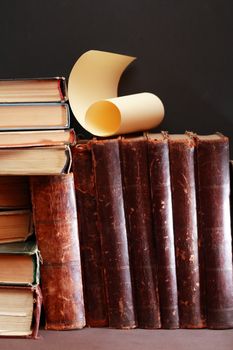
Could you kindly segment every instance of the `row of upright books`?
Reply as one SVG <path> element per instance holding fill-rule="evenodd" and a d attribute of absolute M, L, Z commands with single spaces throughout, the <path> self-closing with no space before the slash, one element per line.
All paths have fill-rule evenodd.
<path fill-rule="evenodd" d="M 78 209 L 79 227 L 87 325 L 92 326 L 107 326 L 119 328 L 215 328 L 233 328 L 233 295 L 231 230 L 230 219 L 229 144 L 228 139 L 220 134 L 201 136 L 189 132 L 184 135 L 152 134 L 148 133 L 145 137 L 122 137 L 114 139 L 84 141 L 73 147 L 73 168 Z"/>

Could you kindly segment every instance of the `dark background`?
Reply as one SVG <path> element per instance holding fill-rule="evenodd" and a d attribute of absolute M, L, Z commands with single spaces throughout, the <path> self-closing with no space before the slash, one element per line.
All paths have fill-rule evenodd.
<path fill-rule="evenodd" d="M 0 78 L 13 78 L 54 76 L 63 75 L 68 78 L 71 69 L 78 57 L 90 48 L 137 56 L 138 58 L 126 71 L 120 81 L 119 95 L 148 91 L 157 94 L 162 100 L 165 106 L 166 114 L 160 129 L 183 133 L 187 129 L 203 134 L 219 131 L 233 138 L 233 0 L 129 0 L 75 0 L 0 0 L 0 16 L 1 20 L 0 35 L 1 50 L 0 57 Z M 83 130 L 76 125 L 80 134 Z"/>

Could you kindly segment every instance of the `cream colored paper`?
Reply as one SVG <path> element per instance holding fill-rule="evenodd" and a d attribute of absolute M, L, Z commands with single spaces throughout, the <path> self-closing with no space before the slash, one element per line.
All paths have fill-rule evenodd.
<path fill-rule="evenodd" d="M 121 97 L 117 97 L 118 84 L 121 76 L 126 67 L 135 59 L 134 57 L 105 52 L 101 51 L 91 50 L 82 55 L 75 64 L 70 74 L 68 88 L 68 94 L 71 108 L 78 122 L 88 131 L 97 136 L 108 136 L 146 130 L 156 127 L 162 120 L 164 116 L 164 108 L 162 102 L 156 95 L 149 93 L 141 93 Z"/>

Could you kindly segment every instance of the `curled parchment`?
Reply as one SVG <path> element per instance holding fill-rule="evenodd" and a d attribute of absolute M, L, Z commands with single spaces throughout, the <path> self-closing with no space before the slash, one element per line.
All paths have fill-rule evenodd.
<path fill-rule="evenodd" d="M 82 55 L 75 64 L 70 74 L 68 86 L 68 93 L 71 109 L 78 122 L 88 131 L 97 136 L 108 136 L 147 130 L 159 125 L 164 116 L 164 108 L 161 101 L 156 95 L 146 92 L 118 97 L 117 96 L 118 83 L 123 72 L 126 68 L 135 58 L 134 57 L 96 50 L 90 50 Z"/>

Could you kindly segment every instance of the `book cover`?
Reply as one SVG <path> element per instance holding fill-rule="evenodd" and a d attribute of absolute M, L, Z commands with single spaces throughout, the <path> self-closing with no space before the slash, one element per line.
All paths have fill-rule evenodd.
<path fill-rule="evenodd" d="M 156 252 L 158 276 L 158 282 L 161 322 L 161 327 L 170 329 L 175 328 L 179 328 L 178 297 L 176 272 L 175 251 L 174 241 L 173 218 L 170 174 L 168 141 L 162 134 L 154 134 L 148 133 L 148 163 L 150 179 L 151 193 L 151 200 L 152 204 L 154 235 L 156 248 Z"/>
<path fill-rule="evenodd" d="M 208 328 L 224 329 L 233 327 L 233 301 L 232 258 L 232 244 L 230 214 L 230 189 L 229 166 L 229 143 L 228 138 L 220 134 L 202 136 L 198 135 L 194 136 L 196 144 L 197 188 L 198 212 L 198 219 L 199 231 L 203 241 L 203 245 L 205 268 L 206 295 L 207 323 Z"/>
<path fill-rule="evenodd" d="M 5 131 L 0 132 L 0 153 L 2 149 L 20 148 L 33 147 L 51 147 L 67 145 L 71 146 L 76 143 L 76 137 L 74 129 L 70 129 L 66 130 L 62 130 L 30 131 L 19 131 L 3 132 Z"/>
<path fill-rule="evenodd" d="M 46 329 L 60 330 L 77 329 L 85 327 L 85 317 L 81 268 L 78 231 L 77 226 L 77 212 L 74 186 L 73 173 L 64 175 L 56 176 L 37 176 L 31 177 L 31 186 L 34 222 L 37 241 L 42 260 L 41 269 L 41 279 L 46 321 Z"/>
<path fill-rule="evenodd" d="M 62 146 L 38 147 L 10 148 L 5 148 L 0 150 L 1 154 L 0 171 L 0 175 L 57 175 L 63 173 L 68 173 L 70 169 L 71 165 L 71 153 L 70 148 L 67 144 Z"/>
<path fill-rule="evenodd" d="M 5 243 L 25 241 L 33 232 L 33 224 L 32 219 L 31 210 L 27 209 L 23 209 L 21 210 L 8 210 L 0 211 L 0 243 Z"/>
<path fill-rule="evenodd" d="M 0 131 L 21 131 L 26 130 L 47 130 L 68 129 L 70 126 L 70 114 L 69 107 L 67 103 L 0 103 Z"/>
<path fill-rule="evenodd" d="M 196 209 L 195 173 L 194 168 L 194 141 L 186 135 L 169 135 L 169 154 L 171 179 L 173 214 L 174 235 L 175 239 L 176 269 L 177 274 L 179 317 L 180 328 L 202 328 L 206 325 L 205 320 L 204 307 L 201 296 L 201 284 L 199 267 L 198 244 L 197 214 Z"/>
<path fill-rule="evenodd" d="M 30 194 L 29 177 L 25 176 L 0 176 L 0 209 L 21 209 L 30 208 L 31 205 Z"/>
<path fill-rule="evenodd" d="M 147 150 L 147 140 L 145 137 L 129 138 L 120 138 L 121 168 L 122 172 L 125 213 L 127 228 L 129 250 L 135 300 L 135 306 L 138 323 L 139 328 L 161 328 L 160 317 L 156 260 L 155 241 L 153 234 L 152 213 Z"/>
<path fill-rule="evenodd" d="M 31 285 L 35 285 L 39 284 L 40 272 L 39 252 L 36 244 L 33 240 L 29 240 L 25 242 L 17 242 L 4 244 L 0 244 L 0 284 L 4 284 Z M 27 264 L 27 270 L 32 270 L 30 274 L 26 270 L 26 277 L 31 276 L 31 280 L 26 281 L 25 274 L 22 273 L 25 263 Z M 12 277 L 12 279 L 7 275 L 11 273 Z M 20 259 L 20 257 L 26 257 L 26 259 Z M 15 277 L 11 272 L 14 271 Z"/>
<path fill-rule="evenodd" d="M 72 148 L 72 155 L 73 159 L 72 166 L 72 170 L 74 174 L 74 178 L 78 215 L 79 232 L 81 253 L 84 290 L 85 310 L 86 320 L 87 326 L 94 327 L 100 327 L 108 325 L 107 309 L 105 292 L 104 275 L 100 236 L 100 230 L 98 222 L 96 190 L 92 158 L 91 148 L 87 141 L 79 144 Z"/>
<path fill-rule="evenodd" d="M 36 102 L 65 102 L 67 99 L 67 89 L 66 82 L 64 77 L 48 77 L 44 78 L 43 77 L 39 78 L 34 78 L 12 79 L 0 79 L 0 103 L 4 103 L 29 102 L 27 103 Z"/>
<path fill-rule="evenodd" d="M 96 188 L 98 213 L 104 269 L 109 326 L 113 328 L 123 328 L 127 329 L 136 327 L 136 318 L 134 308 L 134 304 L 129 259 L 127 235 L 125 218 L 120 165 L 119 143 L 117 139 L 92 141 L 91 144 L 93 159 Z"/>
<path fill-rule="evenodd" d="M 38 339 L 38 335 L 40 320 L 42 297 L 41 291 L 39 286 L 6 286 L 0 285 L 0 338 L 17 338 Z"/>

